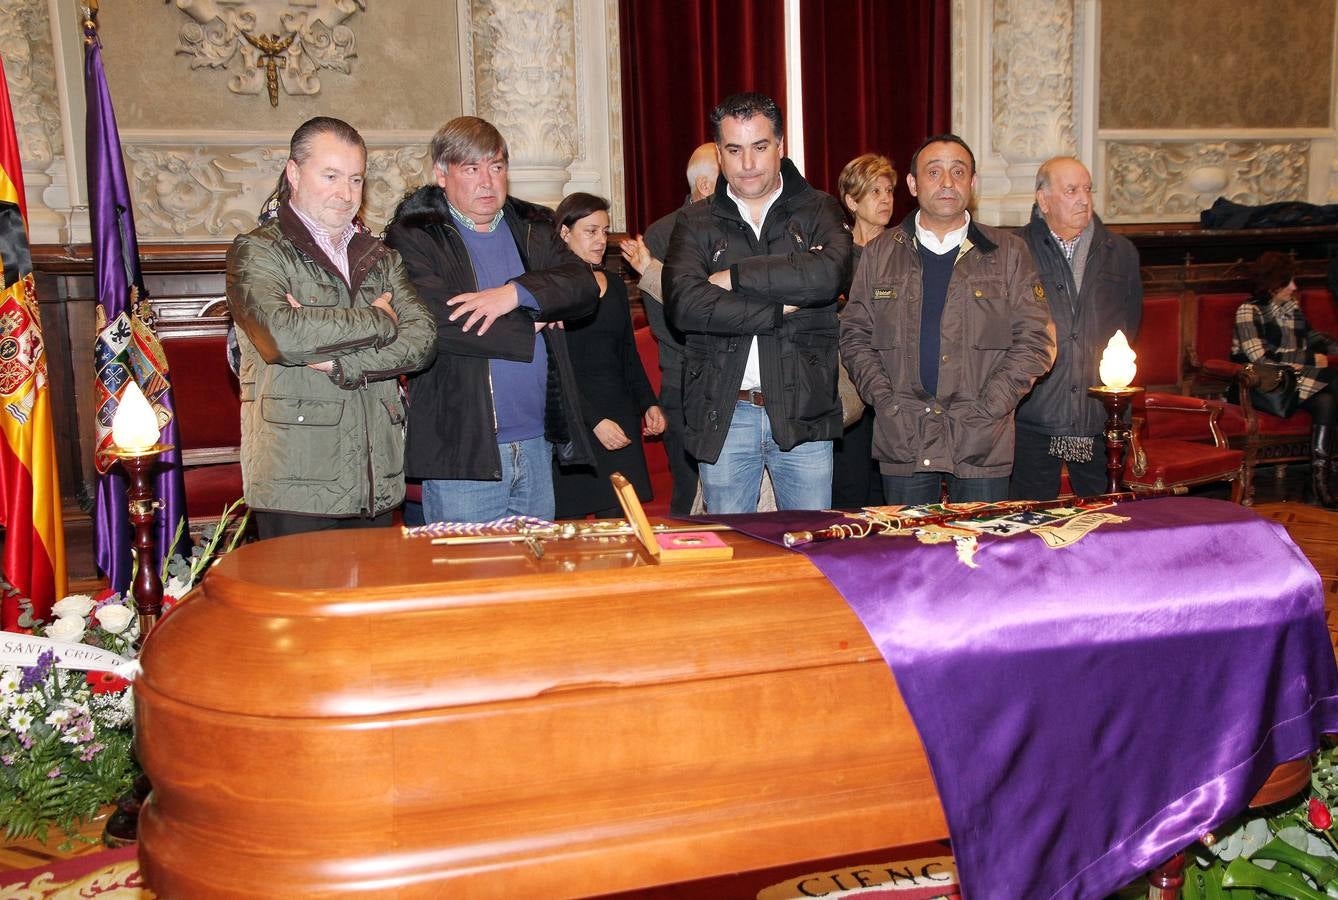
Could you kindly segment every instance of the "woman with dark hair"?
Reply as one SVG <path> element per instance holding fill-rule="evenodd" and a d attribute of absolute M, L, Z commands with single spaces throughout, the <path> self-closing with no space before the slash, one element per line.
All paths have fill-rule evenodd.
<path fill-rule="evenodd" d="M 1338 501 L 1330 487 L 1329 479 L 1333 468 L 1334 435 L 1338 421 L 1338 339 L 1311 329 L 1299 304 L 1293 264 L 1289 255 L 1269 251 L 1261 255 L 1251 268 L 1255 294 L 1237 309 L 1231 351 L 1232 360 L 1241 363 L 1266 363 L 1290 369 L 1295 375 L 1288 390 L 1293 391 L 1300 408 L 1308 411 L 1312 419 L 1312 484 L 1316 502 L 1327 509 L 1338 508 Z"/>
<path fill-rule="evenodd" d="M 579 387 L 583 419 L 595 436 L 595 468 L 558 468 L 555 475 L 557 518 L 577 518 L 593 513 L 603 518 L 622 515 L 608 475 L 618 471 L 630 480 L 642 502 L 653 498 L 641 435 L 658 435 L 665 429 L 665 419 L 647 377 L 635 345 L 625 284 L 620 277 L 610 277 L 608 291 L 600 300 L 594 316 L 566 324 L 567 339 Z M 587 193 L 573 193 L 560 202 L 555 215 L 559 238 L 581 259 L 597 267 L 602 266 L 610 223 L 607 200 Z"/>
<path fill-rule="evenodd" d="M 892 215 L 896 173 L 890 161 L 884 156 L 870 153 L 859 156 L 847 163 L 838 177 L 838 192 L 852 235 L 854 245 L 851 272 L 852 279 L 857 268 L 863 247 L 886 230 Z M 867 408 L 851 422 L 848 415 L 842 437 L 834 442 L 832 504 L 836 509 L 853 509 L 883 503 L 882 486 L 877 464 L 872 456 L 874 410 Z M 846 392 L 854 392 L 854 387 L 843 371 L 839 380 L 844 410 L 846 406 Z"/>

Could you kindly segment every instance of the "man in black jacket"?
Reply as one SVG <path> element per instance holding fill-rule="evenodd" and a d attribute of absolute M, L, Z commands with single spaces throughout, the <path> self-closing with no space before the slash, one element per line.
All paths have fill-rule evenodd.
<path fill-rule="evenodd" d="M 437 323 L 437 356 L 433 367 L 410 380 L 405 475 L 423 480 L 423 514 L 427 521 L 488 521 L 505 515 L 554 516 L 552 462 L 587 465 L 592 457 L 580 414 L 574 374 L 562 331 L 544 326 L 591 314 L 608 283 L 555 239 L 550 210 L 507 196 L 509 151 L 497 128 L 480 118 L 465 116 L 446 122 L 430 144 L 436 181 L 404 198 L 387 230 L 386 242 L 399 251 L 419 295 L 433 312 Z"/>
<path fill-rule="evenodd" d="M 669 321 L 687 335 L 684 386 L 686 449 L 697 459 L 706 509 L 714 514 L 755 511 L 764 467 L 772 476 L 778 509 L 823 508 L 831 504 L 832 439 L 841 434 L 841 408 L 837 393 L 837 299 L 850 267 L 852 242 L 836 199 L 811 187 L 784 156 L 781 115 L 773 99 L 752 93 L 726 97 L 709 117 L 723 174 L 711 198 L 682 210 L 673 230 L 663 271 Z"/>
<path fill-rule="evenodd" d="M 1039 380 L 1017 408 L 1015 457 L 1009 495 L 1016 499 L 1052 499 L 1059 493 L 1061 465 L 1067 464 L 1071 485 L 1079 497 L 1103 493 L 1106 488 L 1106 456 L 1103 432 L 1105 413 L 1101 402 L 1087 395 L 1087 387 L 1101 383 L 1098 368 L 1105 345 L 1118 329 L 1132 342 L 1137 335 L 1142 313 L 1142 290 L 1137 251 L 1128 239 L 1108 231 L 1092 208 L 1092 180 L 1086 166 L 1072 157 L 1056 157 L 1043 164 L 1037 174 L 1036 202 L 1030 222 L 1022 231 L 1036 264 L 1056 330 L 1058 353 L 1052 370 Z"/>

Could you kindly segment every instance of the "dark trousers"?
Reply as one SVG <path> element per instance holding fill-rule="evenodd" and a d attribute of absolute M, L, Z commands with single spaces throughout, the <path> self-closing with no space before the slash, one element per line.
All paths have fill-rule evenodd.
<path fill-rule="evenodd" d="M 697 491 L 698 479 L 697 461 L 689 455 L 684 446 L 684 414 L 681 389 L 681 372 L 673 370 L 662 370 L 662 382 L 660 396 L 660 405 L 666 419 L 666 428 L 662 438 L 673 481 L 673 488 L 670 503 L 670 514 L 676 516 L 689 516 Z"/>
<path fill-rule="evenodd" d="M 394 510 L 373 517 L 363 516 L 338 518 L 290 513 L 283 513 L 256 511 L 254 513 L 258 535 L 261 540 L 288 535 L 322 531 L 380 527 L 390 527 L 393 523 Z"/>
<path fill-rule="evenodd" d="M 1050 436 L 1019 427 L 1015 429 L 1016 438 L 1014 466 L 1009 487 L 1009 499 L 1040 500 L 1056 499 L 1059 492 L 1063 460 L 1049 454 Z M 1076 496 L 1091 496 L 1106 493 L 1106 466 L 1107 458 L 1104 435 L 1096 435 L 1094 441 L 1093 454 L 1090 463 L 1071 462 L 1067 464 L 1071 486 Z M 1132 452 L 1131 446 L 1126 446 L 1126 454 Z"/>
<path fill-rule="evenodd" d="M 1301 403 L 1300 407 L 1310 412 L 1314 426 L 1329 426 L 1338 425 L 1338 380 L 1334 380 L 1338 373 L 1338 368 L 1329 367 L 1321 370 L 1319 379 L 1327 382 L 1326 387 Z"/>
<path fill-rule="evenodd" d="M 843 432 L 842 436 L 833 443 L 833 457 L 832 507 L 836 509 L 855 509 L 883 504 L 882 482 L 876 461 L 872 459 L 872 445 L 874 425 L 873 409 L 866 409 L 861 418 Z"/>

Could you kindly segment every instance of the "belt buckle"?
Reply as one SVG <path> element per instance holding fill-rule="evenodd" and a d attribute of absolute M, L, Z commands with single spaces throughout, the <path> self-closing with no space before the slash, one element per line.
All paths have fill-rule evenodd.
<path fill-rule="evenodd" d="M 764 407 L 764 394 L 760 391 L 756 390 L 740 391 L 741 398 L 755 407 Z"/>

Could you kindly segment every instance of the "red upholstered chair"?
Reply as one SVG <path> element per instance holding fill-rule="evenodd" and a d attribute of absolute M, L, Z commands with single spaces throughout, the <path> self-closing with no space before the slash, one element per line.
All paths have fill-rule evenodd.
<path fill-rule="evenodd" d="M 1230 482 L 1232 502 L 1241 502 L 1245 485 L 1245 451 L 1229 447 L 1218 425 L 1225 404 L 1201 398 L 1153 392 L 1136 395 L 1135 399 L 1131 442 L 1126 454 L 1124 480 L 1130 490 L 1143 491 L 1224 481 Z"/>
<path fill-rule="evenodd" d="M 1137 338 L 1133 347 L 1137 356 L 1137 377 L 1134 383 L 1149 390 L 1160 390 L 1183 393 L 1184 383 L 1183 360 L 1183 329 L 1180 292 L 1145 294 L 1143 301 L 1143 315 Z"/>
<path fill-rule="evenodd" d="M 654 498 L 643 506 L 649 515 L 668 516 L 673 484 L 673 480 L 664 446 L 662 437 L 642 438 Z M 658 359 L 658 344 L 649 327 L 643 323 L 634 332 L 635 341 L 641 361 L 654 392 L 659 395 L 661 384 L 661 374 Z"/>
<path fill-rule="evenodd" d="M 162 328 L 160 336 L 172 377 L 188 516 L 195 534 L 203 526 L 217 521 L 226 507 L 244 495 L 240 465 L 240 403 L 238 382 L 228 366 L 226 356 L 226 324 L 220 327 L 179 329 Z"/>
<path fill-rule="evenodd" d="M 1327 288 L 1310 288 L 1301 291 L 1299 301 L 1311 329 L 1323 332 L 1332 337 L 1338 337 L 1338 302 Z"/>
<path fill-rule="evenodd" d="M 1280 465 L 1296 461 L 1308 461 L 1310 457 L 1308 442 L 1311 425 L 1310 415 L 1301 409 L 1286 419 L 1255 410 L 1249 400 L 1249 388 L 1258 382 L 1253 370 L 1230 361 L 1230 349 L 1236 307 L 1250 298 L 1246 293 L 1205 293 L 1197 296 L 1191 306 L 1193 341 L 1191 345 L 1189 364 L 1193 372 L 1193 394 L 1224 397 L 1234 383 L 1240 404 L 1224 404 L 1217 424 L 1232 448 L 1242 449 L 1245 454 L 1243 502 L 1249 505 L 1253 497 L 1253 470 L 1259 463 L 1268 462 Z M 1317 301 L 1316 308 L 1321 318 L 1326 314 Z"/>

